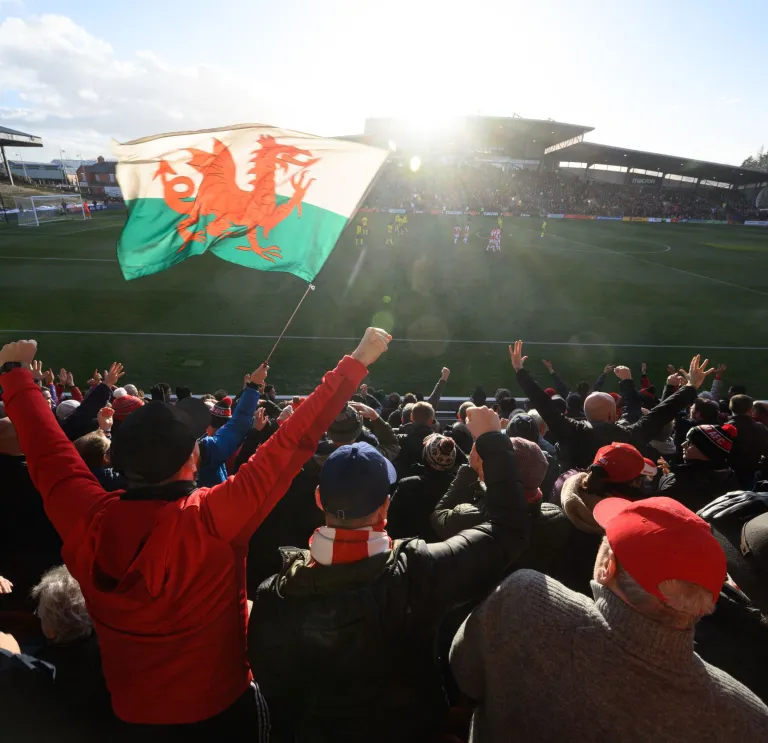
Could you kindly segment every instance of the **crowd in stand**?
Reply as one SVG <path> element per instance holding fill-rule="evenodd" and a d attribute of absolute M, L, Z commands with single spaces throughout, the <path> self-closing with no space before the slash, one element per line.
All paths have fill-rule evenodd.
<path fill-rule="evenodd" d="M 396 164 L 389 164 L 382 172 L 366 202 L 369 207 L 455 210 L 506 211 L 514 213 L 568 213 L 588 215 L 693 219 L 742 219 L 759 218 L 759 211 L 747 202 L 742 191 L 721 189 L 705 186 L 694 188 L 673 188 L 656 185 L 630 185 L 609 183 L 563 171 L 545 171 L 501 168 L 490 164 L 468 165 L 429 165 L 414 173 Z"/>
<path fill-rule="evenodd" d="M 543 386 L 533 377 L 521 341 L 510 347 L 510 386 L 489 397 L 478 387 L 447 424 L 437 422 L 450 371 L 444 368 L 431 395 L 386 393 L 363 382 L 392 339 L 385 331 L 369 328 L 357 348 L 324 377 L 312 394 L 279 401 L 264 364 L 245 376 L 241 390 L 193 396 L 189 390 L 156 383 L 147 394 L 129 382 L 121 363 L 92 375 L 84 395 L 69 372 L 44 370 L 34 340 L 11 343 L 0 349 L 0 728 L 4 740 L 111 741 L 443 742 L 560 741 L 768 741 L 768 407 L 735 383 L 726 389 L 726 367 L 711 368 L 696 355 L 687 369 L 605 366 L 595 380 L 572 386 L 545 360 Z"/>

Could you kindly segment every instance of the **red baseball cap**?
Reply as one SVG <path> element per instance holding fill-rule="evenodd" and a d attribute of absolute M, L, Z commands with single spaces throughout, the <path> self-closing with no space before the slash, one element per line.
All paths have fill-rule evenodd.
<path fill-rule="evenodd" d="M 652 477 L 657 474 L 657 466 L 649 459 L 644 458 L 634 446 L 626 443 L 614 443 L 599 449 L 592 464 L 599 466 L 607 472 L 606 482 L 621 483 L 630 482 L 643 474 Z"/>
<path fill-rule="evenodd" d="M 716 601 L 726 577 L 727 566 L 725 553 L 706 522 L 677 501 L 666 497 L 653 497 L 637 501 L 630 501 L 620 498 L 605 498 L 596 505 L 593 512 L 594 518 L 605 530 L 610 547 L 621 564 L 635 581 L 647 592 L 662 601 L 666 601 L 657 586 L 667 580 L 683 580 L 707 589 Z"/>

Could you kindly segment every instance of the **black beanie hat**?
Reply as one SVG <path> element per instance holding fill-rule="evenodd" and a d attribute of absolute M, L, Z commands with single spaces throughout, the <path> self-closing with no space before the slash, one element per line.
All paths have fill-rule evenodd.
<path fill-rule="evenodd" d="M 335 444 L 350 444 L 356 441 L 362 432 L 363 424 L 358 414 L 351 406 L 347 405 L 330 425 L 328 429 L 328 436 Z"/>
<path fill-rule="evenodd" d="M 738 434 L 736 427 L 730 424 L 719 426 L 707 424 L 691 428 L 686 436 L 686 440 L 697 447 L 710 461 L 725 463 L 730 455 L 734 440 Z"/>

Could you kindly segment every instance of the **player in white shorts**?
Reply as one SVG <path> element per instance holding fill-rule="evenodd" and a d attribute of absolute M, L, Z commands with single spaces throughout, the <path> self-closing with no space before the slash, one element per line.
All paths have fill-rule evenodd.
<path fill-rule="evenodd" d="M 461 230 L 460 226 L 457 224 L 454 228 L 453 232 L 454 236 L 454 244 L 455 246 L 458 242 L 459 238 L 460 238 Z"/>
<path fill-rule="evenodd" d="M 490 235 L 488 245 L 486 251 L 496 251 L 496 229 L 492 229 Z"/>
<path fill-rule="evenodd" d="M 470 225 L 468 222 L 465 226 L 464 231 L 464 236 L 463 241 L 465 245 L 466 243 L 467 245 L 470 232 Z"/>

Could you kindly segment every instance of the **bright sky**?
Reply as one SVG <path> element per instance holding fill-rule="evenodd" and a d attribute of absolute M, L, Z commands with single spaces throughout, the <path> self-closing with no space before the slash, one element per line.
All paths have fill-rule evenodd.
<path fill-rule="evenodd" d="M 143 0 L 79 3 L 39 0 L 0 0 L 0 125 L 43 136 L 45 149 L 24 152 L 31 159 L 50 160 L 64 147 L 69 158 L 108 155 L 108 139 L 126 140 L 161 132 L 257 121 L 328 135 L 362 132 L 365 116 L 433 116 L 437 113 L 518 115 L 595 126 L 590 141 L 736 164 L 768 142 L 768 100 L 765 95 L 767 10 L 764 0 L 697 0 L 628 2 L 481 0 L 475 1 L 389 0 L 385 3 L 333 0 L 225 0 Z"/>

